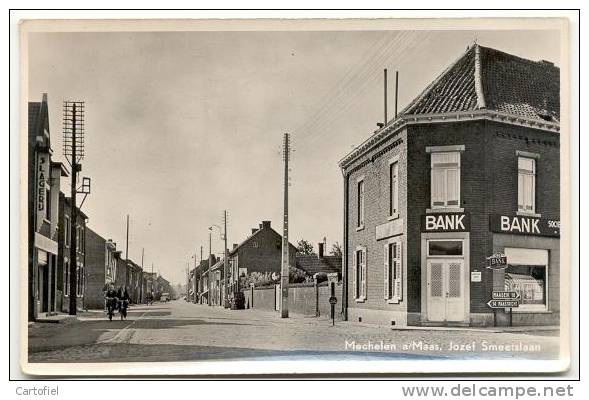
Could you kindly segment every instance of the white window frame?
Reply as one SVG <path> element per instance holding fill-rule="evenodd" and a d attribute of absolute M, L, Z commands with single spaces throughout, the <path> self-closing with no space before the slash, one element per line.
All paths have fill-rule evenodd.
<path fill-rule="evenodd" d="M 384 266 L 384 299 L 391 304 L 398 304 L 403 298 L 403 246 L 401 238 L 391 238 L 384 245 Z M 394 247 L 394 251 L 391 256 L 390 250 L 392 245 Z"/>
<path fill-rule="evenodd" d="M 426 147 L 426 152 L 430 154 L 430 209 L 426 210 L 429 212 L 434 212 L 455 211 L 462 212 L 461 203 L 461 154 L 465 149 L 465 145 L 451 145 L 449 146 L 430 146 Z M 448 180 L 449 171 L 456 171 L 457 175 L 455 190 L 457 194 L 456 199 L 449 199 L 448 194 L 449 191 Z M 433 204 L 438 197 L 435 193 L 436 183 L 436 173 L 443 172 L 443 181 L 441 186 L 443 189 L 441 196 L 443 204 Z M 443 163 L 438 164 L 435 161 L 436 156 L 442 154 L 453 154 L 457 155 L 457 162 L 449 164 Z M 456 200 L 457 204 L 447 204 L 451 201 Z"/>
<path fill-rule="evenodd" d="M 389 220 L 395 219 L 399 217 L 399 156 L 389 159 Z"/>
<path fill-rule="evenodd" d="M 365 181 L 364 176 L 357 179 L 356 187 L 357 195 L 357 225 L 356 230 L 360 230 L 364 229 L 365 225 L 365 207 L 366 203 L 365 199 L 366 191 L 366 185 Z"/>
<path fill-rule="evenodd" d="M 354 273 L 353 278 L 353 296 L 356 302 L 365 302 L 367 298 L 367 263 L 366 259 L 367 253 L 365 246 L 358 246 L 353 254 L 353 269 Z M 359 268 L 358 261 L 358 255 L 360 253 L 362 254 L 362 258 L 361 269 Z M 362 287 L 358 288 L 358 279 L 360 273 L 360 282 L 361 286 Z"/>
<path fill-rule="evenodd" d="M 536 209 L 537 163 L 538 155 L 531 153 L 521 152 L 517 152 L 518 189 L 517 210 L 518 214 L 528 215 L 532 215 L 536 216 Z M 531 204 L 527 204 L 525 198 L 526 196 L 524 180 L 527 179 L 531 179 L 531 189 L 529 194 L 531 198 Z M 532 170 L 528 170 L 520 168 L 520 160 L 528 160 L 532 162 Z"/>

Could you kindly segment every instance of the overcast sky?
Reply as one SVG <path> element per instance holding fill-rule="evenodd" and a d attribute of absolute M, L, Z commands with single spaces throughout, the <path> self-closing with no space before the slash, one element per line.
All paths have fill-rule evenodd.
<path fill-rule="evenodd" d="M 533 60 L 544 59 L 558 64 L 560 49 L 558 31 L 453 31 L 423 32 L 352 31 L 346 32 L 204 32 L 164 33 L 30 33 L 29 62 L 29 101 L 40 101 L 43 93 L 48 93 L 52 144 L 56 160 L 63 160 L 61 136 L 61 104 L 64 99 L 86 101 L 86 147 L 82 175 L 92 177 L 92 192 L 82 208 L 89 217 L 89 226 L 105 238 L 112 238 L 124 254 L 126 214 L 130 214 L 129 258 L 141 263 L 141 247 L 145 247 L 145 268 L 154 268 L 173 282 L 185 282 L 185 266 L 203 245 L 206 258 L 209 226 L 222 223 L 222 210 L 229 210 L 228 244 L 241 242 L 263 220 L 271 220 L 273 228 L 281 233 L 283 178 L 281 148 L 283 132 L 291 132 L 292 140 L 290 207 L 291 243 L 303 237 L 315 244 L 326 236 L 329 249 L 335 240 L 341 243 L 343 219 L 343 186 L 338 161 L 371 134 L 383 117 L 382 69 L 400 70 L 399 109 L 403 107 L 476 39 L 478 43 Z M 213 238 L 213 253 L 222 252 L 222 243 L 217 232 Z M 393 96 L 389 96 L 389 117 L 393 114 Z M 389 93 L 394 93 L 393 79 L 389 79 Z M 69 195 L 69 183 L 61 190 Z"/>

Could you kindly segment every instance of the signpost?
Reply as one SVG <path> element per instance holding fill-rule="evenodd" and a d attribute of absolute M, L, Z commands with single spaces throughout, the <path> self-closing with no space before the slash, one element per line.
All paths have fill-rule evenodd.
<path fill-rule="evenodd" d="M 337 298 L 334 296 L 333 296 L 329 298 L 329 302 L 331 306 L 331 310 L 332 326 L 334 325 L 335 315 L 335 306 L 337 303 Z"/>
<path fill-rule="evenodd" d="M 492 291 L 492 299 L 487 302 L 488 306 L 493 309 L 494 313 L 494 319 L 496 318 L 495 309 L 504 308 L 509 308 L 509 326 L 512 326 L 512 309 L 519 307 L 520 293 L 513 291 Z M 494 324 L 496 326 L 496 320 Z"/>
<path fill-rule="evenodd" d="M 337 298 L 335 295 L 335 282 L 330 282 L 330 296 L 329 301 L 331 310 L 332 326 L 334 326 L 335 322 L 335 306 L 337 303 Z"/>

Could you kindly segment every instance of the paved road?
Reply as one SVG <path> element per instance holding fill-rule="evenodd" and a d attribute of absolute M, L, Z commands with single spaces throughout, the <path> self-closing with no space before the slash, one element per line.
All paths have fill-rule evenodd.
<path fill-rule="evenodd" d="M 157 303 L 151 306 L 135 306 L 130 309 L 128 321 L 108 321 L 102 313 L 94 313 L 94 317 L 87 316 L 57 324 L 37 323 L 29 326 L 29 362 L 98 362 L 254 359 L 301 359 L 318 358 L 331 360 L 346 359 L 368 360 L 377 359 L 418 359 L 473 358 L 507 359 L 519 358 L 540 359 L 558 358 L 558 332 L 518 333 L 499 333 L 488 330 L 394 330 L 388 327 L 380 327 L 348 322 L 337 322 L 333 327 L 330 320 L 296 316 L 281 320 L 275 313 L 250 310 L 235 311 L 193 304 L 179 300 L 166 303 Z M 509 349 L 491 346 L 513 346 Z"/>

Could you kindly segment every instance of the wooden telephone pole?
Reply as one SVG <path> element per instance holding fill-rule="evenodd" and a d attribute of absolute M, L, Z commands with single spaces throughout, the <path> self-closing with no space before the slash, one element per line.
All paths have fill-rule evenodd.
<path fill-rule="evenodd" d="M 284 136 L 283 149 L 284 171 L 284 210 L 282 250 L 281 279 L 281 287 L 280 285 L 281 299 L 280 308 L 281 314 L 281 318 L 288 318 L 288 296 L 289 274 L 289 259 L 288 218 L 288 197 L 289 175 L 290 141 L 290 137 L 289 133 L 285 133 Z"/>
<path fill-rule="evenodd" d="M 77 201 L 77 194 L 81 193 L 86 195 L 90 193 L 90 178 L 84 178 L 81 190 L 77 187 L 78 179 L 78 172 L 82 170 L 80 162 L 84 157 L 84 102 L 78 101 L 65 101 L 63 104 L 63 146 L 64 154 L 71 167 L 71 185 L 70 236 L 69 273 L 69 315 L 77 315 L 77 310 L 78 278 L 77 274 L 78 260 L 77 253 L 78 227 L 77 220 L 78 216 Z"/>

